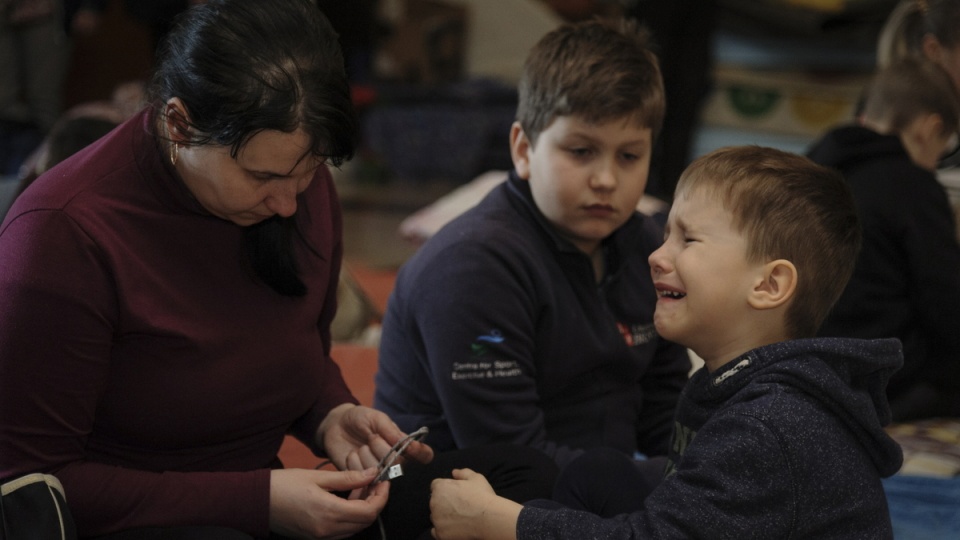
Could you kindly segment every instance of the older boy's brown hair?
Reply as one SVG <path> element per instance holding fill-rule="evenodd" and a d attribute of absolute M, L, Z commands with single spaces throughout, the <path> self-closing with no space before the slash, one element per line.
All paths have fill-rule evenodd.
<path fill-rule="evenodd" d="M 694 161 L 681 176 L 676 189 L 676 198 L 696 190 L 720 201 L 733 216 L 735 228 L 747 239 L 747 258 L 752 262 L 786 259 L 795 265 L 798 275 L 797 289 L 786 316 L 787 332 L 791 338 L 813 337 L 852 275 L 860 247 L 861 233 L 854 200 L 841 174 L 799 155 L 775 149 L 755 146 L 721 148 Z"/>
<path fill-rule="evenodd" d="M 867 119 L 887 124 L 892 132 L 899 133 L 915 120 L 923 115 L 936 114 L 940 116 L 943 122 L 945 134 L 956 133 L 960 122 L 960 96 L 949 74 L 936 63 L 922 58 L 903 58 L 892 63 L 875 74 L 865 92 L 863 114 Z"/>
<path fill-rule="evenodd" d="M 650 127 L 654 140 L 661 129 L 665 112 L 665 99 L 662 78 L 656 56 L 649 48 L 649 34 L 632 21 L 597 19 L 579 23 L 563 25 L 544 36 L 531 50 L 525 62 L 519 85 L 519 102 L 516 118 L 528 139 L 535 145 L 538 136 L 558 116 L 576 115 L 591 123 L 604 122 L 617 119 L 631 119 L 644 127 Z"/>

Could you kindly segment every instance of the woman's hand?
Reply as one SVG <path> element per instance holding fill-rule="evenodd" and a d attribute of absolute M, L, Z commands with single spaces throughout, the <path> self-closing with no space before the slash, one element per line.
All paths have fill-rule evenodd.
<path fill-rule="evenodd" d="M 454 469 L 452 473 L 453 479 L 436 479 L 432 481 L 430 502 L 431 518 L 434 528 L 430 531 L 434 539 L 441 540 L 481 539 L 492 540 L 515 540 L 517 520 L 522 506 L 510 500 L 497 496 L 484 476 L 469 469 Z"/>
<path fill-rule="evenodd" d="M 372 524 L 384 507 L 388 499 L 389 483 L 385 482 L 369 487 L 377 471 L 372 468 L 361 471 L 337 471 L 294 469 L 272 470 L 270 478 L 270 528 L 273 532 L 292 538 L 316 540 L 345 538 L 357 533 Z M 349 498 L 344 499 L 331 491 L 350 492 Z"/>
<path fill-rule="evenodd" d="M 386 414 L 368 407 L 345 404 L 332 409 L 321 424 L 317 436 L 319 444 L 337 467 L 342 470 L 362 470 L 372 467 L 376 467 L 380 459 L 387 455 L 394 444 L 406 436 Z M 422 463 L 427 463 L 433 459 L 433 450 L 426 444 L 419 442 L 413 442 L 406 448 L 405 456 Z"/>

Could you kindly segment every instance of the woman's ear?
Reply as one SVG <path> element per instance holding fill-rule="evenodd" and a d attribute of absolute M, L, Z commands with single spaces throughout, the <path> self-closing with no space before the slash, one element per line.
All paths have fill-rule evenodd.
<path fill-rule="evenodd" d="M 165 129 L 165 134 L 171 142 L 181 145 L 186 145 L 190 139 L 190 124 L 189 113 L 186 107 L 178 97 L 172 97 L 166 102 L 163 113 L 163 122 Z"/>
<path fill-rule="evenodd" d="M 512 161 L 519 177 L 525 180 L 529 179 L 530 170 L 529 163 L 529 153 L 532 146 L 522 127 L 519 122 L 514 122 L 511 127 L 510 136 L 510 146 Z"/>
<path fill-rule="evenodd" d="M 756 309 L 772 309 L 783 305 L 793 297 L 797 286 L 798 278 L 797 270 L 793 263 L 784 259 L 778 259 L 765 264 L 761 270 L 761 274 L 748 298 L 749 305 Z"/>

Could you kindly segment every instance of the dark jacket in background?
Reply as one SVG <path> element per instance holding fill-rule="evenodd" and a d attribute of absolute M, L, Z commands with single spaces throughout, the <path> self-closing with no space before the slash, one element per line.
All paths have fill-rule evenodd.
<path fill-rule="evenodd" d="M 954 216 L 945 191 L 932 172 L 914 165 L 897 135 L 882 135 L 858 125 L 833 129 L 813 147 L 809 155 L 815 162 L 838 169 L 845 177 L 853 193 L 863 229 L 863 245 L 853 277 L 821 330 L 820 335 L 871 338 L 897 337 L 903 343 L 904 367 L 891 378 L 888 393 L 895 420 L 958 414 L 960 403 L 956 398 L 960 389 L 960 250 Z"/>

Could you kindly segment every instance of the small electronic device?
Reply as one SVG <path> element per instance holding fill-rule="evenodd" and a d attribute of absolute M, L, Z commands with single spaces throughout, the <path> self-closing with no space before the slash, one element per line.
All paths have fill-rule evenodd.
<path fill-rule="evenodd" d="M 408 446 L 415 441 L 420 441 L 426 436 L 429 431 L 427 427 L 422 427 L 411 433 L 396 443 L 386 455 L 382 458 L 378 464 L 378 473 L 371 483 L 373 485 L 386 480 L 392 480 L 403 475 L 402 464 L 396 463 Z"/>

